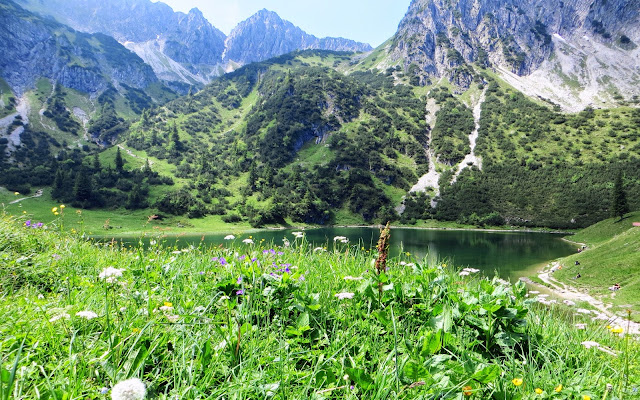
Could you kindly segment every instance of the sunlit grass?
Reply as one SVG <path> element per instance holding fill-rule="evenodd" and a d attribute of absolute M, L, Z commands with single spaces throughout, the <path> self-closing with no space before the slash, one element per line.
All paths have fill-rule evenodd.
<path fill-rule="evenodd" d="M 288 236 L 290 246 L 278 247 L 254 240 L 247 234 L 228 239 L 224 247 L 165 248 L 159 235 L 146 249 L 85 241 L 67 232 L 57 234 L 58 221 L 41 228 L 26 228 L 24 218 L 0 217 L 0 339 L 2 398 L 105 398 L 115 383 L 137 376 L 146 384 L 149 398 L 168 399 L 243 398 L 388 399 L 474 398 L 478 399 L 595 398 L 632 398 L 640 380 L 638 343 L 605 329 L 606 322 L 575 316 L 561 306 L 544 307 L 526 296 L 525 286 L 474 276 L 474 270 L 460 272 L 444 262 L 430 264 L 404 257 L 389 259 L 386 270 L 374 272 L 374 254 L 345 242 L 332 251 L 311 248 L 302 237 Z M 594 341 L 603 351 L 580 343 Z M 15 364 L 15 380 L 8 379 Z M 584 321 L 584 330 L 574 326 Z"/>

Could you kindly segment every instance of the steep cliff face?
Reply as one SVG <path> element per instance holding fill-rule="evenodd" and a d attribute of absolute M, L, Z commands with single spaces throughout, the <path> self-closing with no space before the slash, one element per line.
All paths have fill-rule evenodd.
<path fill-rule="evenodd" d="M 466 64 L 473 63 L 492 67 L 525 92 L 553 99 L 568 104 L 563 98 L 570 97 L 569 102 L 577 107 L 602 100 L 601 91 L 630 93 L 631 83 L 640 78 L 640 53 L 637 46 L 640 41 L 640 0 L 568 0 L 559 2 L 550 0 L 533 0 L 525 3 L 514 0 L 413 0 L 388 51 L 392 60 L 402 60 L 406 68 L 415 63 L 412 71 L 419 75 L 423 83 L 432 78 L 447 77 L 463 88 L 471 83 L 470 72 Z"/>
<path fill-rule="evenodd" d="M 98 93 L 113 84 L 117 85 L 122 83 L 135 88 L 145 88 L 150 84 L 158 80 L 152 69 L 137 56 L 119 44 L 114 38 L 101 34 L 92 35 L 75 31 L 55 22 L 43 19 L 21 8 L 16 4 L 8 0 L 0 4 L 0 74 L 16 93 L 20 94 L 33 86 L 38 79 L 44 77 L 58 81 L 64 86 L 88 93 Z"/>
<path fill-rule="evenodd" d="M 370 45 L 341 38 L 326 38 L 320 39 L 305 32 L 290 22 L 280 18 L 276 13 L 263 9 L 239 24 L 231 33 L 226 41 L 226 50 L 223 59 L 241 64 L 264 60 L 296 50 L 315 49 L 342 51 L 368 51 L 372 49 Z"/>

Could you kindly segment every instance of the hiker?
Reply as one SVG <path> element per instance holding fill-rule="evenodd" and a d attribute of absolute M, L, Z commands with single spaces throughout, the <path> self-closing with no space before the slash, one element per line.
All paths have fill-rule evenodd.
<path fill-rule="evenodd" d="M 609 287 L 609 290 L 616 291 L 620 289 L 622 287 L 617 283 L 616 283 L 611 287 Z"/>
<path fill-rule="evenodd" d="M 576 260 L 575 262 L 575 266 L 579 266 L 580 264 L 580 262 Z"/>
<path fill-rule="evenodd" d="M 579 273 L 578 273 L 575 278 L 577 278 L 575 279 L 581 278 L 581 274 Z"/>

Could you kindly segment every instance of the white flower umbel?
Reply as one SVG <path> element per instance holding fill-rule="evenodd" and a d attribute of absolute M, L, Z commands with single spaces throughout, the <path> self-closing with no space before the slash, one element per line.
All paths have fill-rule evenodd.
<path fill-rule="evenodd" d="M 91 311 L 80 311 L 75 314 L 78 317 L 83 318 L 89 320 L 93 319 L 98 317 L 98 316 L 95 312 Z"/>
<path fill-rule="evenodd" d="M 302 232 L 292 232 L 292 235 L 297 238 L 302 238 L 304 237 L 304 233 Z"/>
<path fill-rule="evenodd" d="M 225 240 L 234 240 L 235 238 L 235 236 L 230 234 L 230 235 L 225 236 L 224 239 Z"/>
<path fill-rule="evenodd" d="M 584 341 L 580 343 L 582 344 L 581 345 L 588 349 L 592 347 L 600 347 L 600 345 L 598 342 L 592 341 Z"/>
<path fill-rule="evenodd" d="M 122 277 L 124 269 L 119 269 L 112 267 L 107 267 L 99 274 L 98 278 L 104 280 L 108 283 L 113 283 L 117 282 L 118 278 Z"/>
<path fill-rule="evenodd" d="M 344 299 L 351 299 L 354 297 L 354 293 L 346 292 L 341 292 L 343 293 L 339 293 L 335 294 L 335 297 L 341 300 Z"/>
<path fill-rule="evenodd" d="M 113 387 L 111 395 L 112 400 L 142 400 L 146 395 L 146 388 L 144 383 L 140 379 L 136 378 L 132 378 L 118 383 Z"/>
<path fill-rule="evenodd" d="M 246 240 L 245 238 L 242 242 L 246 244 L 254 244 L 254 241 L 252 239 L 248 238 Z"/>
<path fill-rule="evenodd" d="M 61 319 L 69 319 L 70 317 L 70 315 L 66 313 L 62 312 L 64 313 L 57 314 L 50 318 L 49 322 L 53 322 L 52 323 Z"/>

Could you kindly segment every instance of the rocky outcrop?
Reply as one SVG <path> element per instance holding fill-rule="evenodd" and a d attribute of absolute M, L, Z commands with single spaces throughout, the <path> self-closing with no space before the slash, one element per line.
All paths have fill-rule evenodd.
<path fill-rule="evenodd" d="M 422 83 L 445 76 L 463 88 L 471 84 L 469 62 L 494 68 L 530 94 L 557 99 L 574 96 L 573 103 L 587 104 L 598 100 L 591 89 L 586 93 L 569 93 L 571 88 L 597 86 L 597 91 L 624 92 L 626 84 L 640 78 L 640 53 L 638 49 L 640 42 L 640 0 L 567 0 L 559 2 L 554 0 L 533 0 L 525 3 L 515 0 L 414 0 L 400 24 L 389 51 L 391 60 L 401 60 L 407 70 L 419 76 Z M 526 79 L 538 75 L 544 82 L 537 78 L 530 80 Z M 606 67 L 612 64 L 621 64 L 611 68 Z M 615 81 L 623 81 L 619 86 Z"/>
<path fill-rule="evenodd" d="M 101 34 L 91 35 L 75 31 L 65 26 L 49 20 L 44 20 L 21 8 L 13 2 L 6 0 L 0 6 L 0 74 L 18 95 L 35 85 L 36 81 L 43 77 L 58 81 L 64 86 L 88 93 L 99 93 L 111 85 L 123 83 L 134 88 L 144 88 L 158 80 L 151 68 L 137 56 L 118 43 L 115 39 Z"/>
<path fill-rule="evenodd" d="M 290 22 L 280 18 L 276 13 L 263 9 L 239 24 L 230 34 L 226 41 L 226 50 L 224 56 L 224 61 L 233 61 L 239 64 L 246 64 L 252 62 L 260 61 L 297 50 L 314 49 L 341 51 L 368 51 L 372 49 L 370 45 L 341 38 L 326 38 L 320 39 L 305 32 Z"/>

